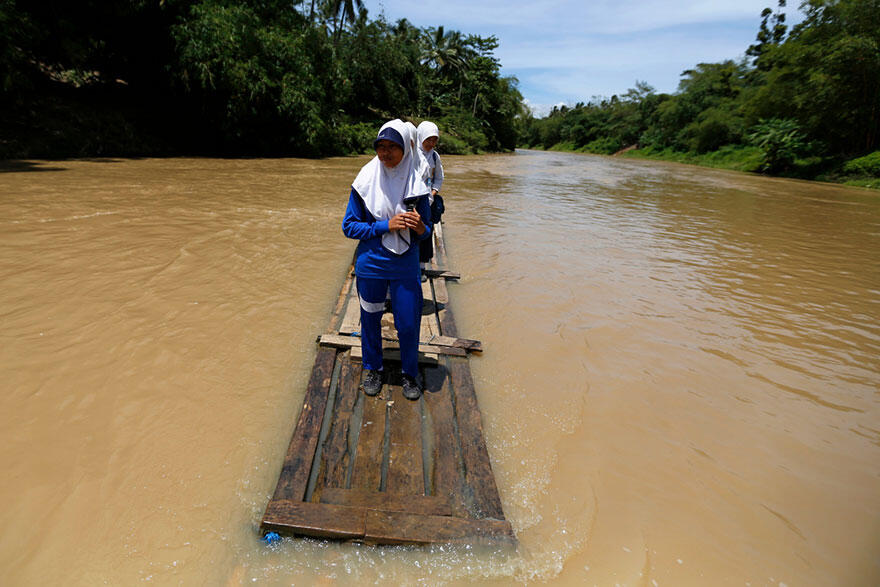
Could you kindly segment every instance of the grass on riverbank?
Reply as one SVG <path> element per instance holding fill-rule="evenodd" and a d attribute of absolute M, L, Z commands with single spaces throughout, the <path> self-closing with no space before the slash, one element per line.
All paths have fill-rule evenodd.
<path fill-rule="evenodd" d="M 674 151 L 670 149 L 655 149 L 650 147 L 643 149 L 633 149 L 622 154 L 623 157 L 670 161 L 698 165 L 708 167 L 748 172 L 759 172 L 764 155 L 758 147 L 746 146 L 737 146 L 727 145 L 716 151 L 703 154 Z"/>

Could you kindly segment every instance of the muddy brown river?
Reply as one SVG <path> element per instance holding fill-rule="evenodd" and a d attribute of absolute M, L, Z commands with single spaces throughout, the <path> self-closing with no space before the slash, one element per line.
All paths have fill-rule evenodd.
<path fill-rule="evenodd" d="M 172 159 L 0 162 L 0 584 L 319 585 L 377 584 L 732 585 L 878 585 L 880 573 L 880 193 L 833 185 L 767 178 L 687 166 L 576 154 L 519 151 L 510 155 L 445 157 L 445 230 L 452 266 L 463 278 L 449 287 L 461 336 L 482 340 L 485 352 L 471 360 L 489 451 L 504 509 L 520 541 L 516 552 L 460 547 L 374 547 L 291 538 L 271 547 L 260 541 L 258 523 L 276 482 L 315 354 L 315 338 L 325 327 L 355 246 L 339 229 L 351 181 L 366 158 L 246 160 Z"/>

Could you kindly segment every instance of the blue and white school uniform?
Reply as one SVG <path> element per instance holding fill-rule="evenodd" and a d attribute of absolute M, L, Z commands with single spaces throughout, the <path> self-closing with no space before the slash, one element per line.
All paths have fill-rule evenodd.
<path fill-rule="evenodd" d="M 429 188 L 440 192 L 443 184 L 443 169 L 439 154 L 433 149 L 428 152 L 424 151 L 423 146 L 423 142 L 427 139 L 433 137 L 439 137 L 439 130 L 436 124 L 428 121 L 424 121 L 417 127 L 418 133 L 418 144 L 419 158 L 422 162 L 421 164 L 423 176 Z M 430 198 L 430 202 L 433 203 L 433 194 Z"/>
<path fill-rule="evenodd" d="M 402 140 L 404 147 L 404 157 L 394 169 L 387 169 L 376 156 L 363 167 L 353 183 L 342 227 L 346 236 L 360 241 L 356 250 L 355 271 L 361 310 L 361 332 L 364 369 L 382 370 L 381 317 L 385 307 L 386 292 L 390 292 L 393 314 L 399 340 L 403 372 L 415 378 L 418 374 L 418 348 L 422 303 L 419 263 L 419 241 L 431 237 L 430 205 L 427 197 L 430 191 L 417 172 L 413 162 L 415 156 L 409 140 Z M 404 197 L 418 196 L 416 209 L 427 229 L 420 237 L 410 230 L 389 230 L 389 221 L 394 215 L 406 211 Z M 401 121 L 394 120 L 383 126 L 380 133 L 389 126 L 403 138 L 408 138 L 408 132 Z"/>

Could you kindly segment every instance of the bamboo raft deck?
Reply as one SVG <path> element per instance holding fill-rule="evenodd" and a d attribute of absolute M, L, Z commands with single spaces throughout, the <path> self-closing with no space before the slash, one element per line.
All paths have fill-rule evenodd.
<path fill-rule="evenodd" d="M 418 402 L 403 398 L 397 364 L 377 397 L 366 397 L 361 390 L 360 308 L 352 269 L 343 286 L 326 333 L 318 338 L 319 347 L 299 418 L 290 442 L 274 494 L 269 501 L 261 525 L 262 533 L 309 536 L 373 544 L 483 543 L 515 543 L 514 533 L 504 514 L 488 456 L 467 354 L 482 351 L 479 341 L 458 338 L 445 280 L 458 277 L 445 269 L 447 257 L 440 224 L 435 229 L 435 257 L 423 287 L 424 300 L 418 361 L 425 390 Z M 399 353 L 391 314 L 385 314 L 382 321 L 385 368 Z"/>

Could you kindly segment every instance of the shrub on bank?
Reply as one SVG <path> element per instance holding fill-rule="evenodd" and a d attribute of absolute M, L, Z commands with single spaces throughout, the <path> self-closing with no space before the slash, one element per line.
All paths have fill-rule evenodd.
<path fill-rule="evenodd" d="M 372 123 L 360 122 L 351 124 L 341 124 L 335 130 L 335 143 L 341 151 L 341 154 L 350 155 L 373 152 L 373 142 L 376 136 L 377 129 L 382 123 Z"/>
<path fill-rule="evenodd" d="M 757 147 L 740 145 L 726 145 L 715 151 L 703 154 L 688 152 L 677 151 L 670 148 L 659 149 L 654 147 L 650 147 L 628 151 L 622 156 L 637 158 L 670 161 L 703 166 L 749 172 L 755 172 L 759 170 L 763 162 L 763 151 Z"/>
<path fill-rule="evenodd" d="M 880 178 L 880 151 L 876 151 L 868 155 L 851 160 L 845 163 L 843 167 L 843 171 L 848 174 Z"/>
<path fill-rule="evenodd" d="M 584 146 L 582 150 L 589 153 L 604 154 L 610 155 L 621 149 L 620 141 L 612 137 L 603 137 L 594 140 Z"/>

